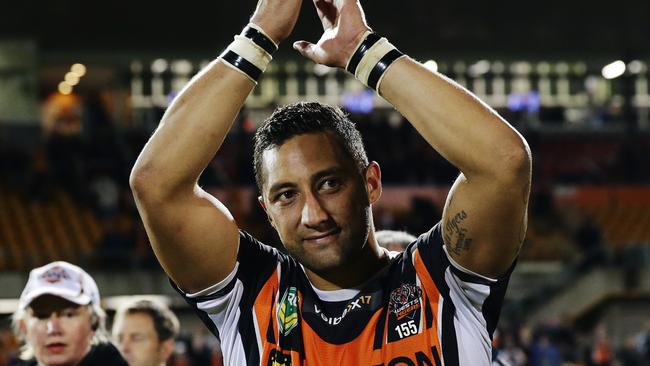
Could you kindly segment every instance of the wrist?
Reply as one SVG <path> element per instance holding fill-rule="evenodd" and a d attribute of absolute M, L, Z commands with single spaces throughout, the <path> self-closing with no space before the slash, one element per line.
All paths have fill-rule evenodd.
<path fill-rule="evenodd" d="M 278 42 L 271 36 L 260 26 L 256 24 L 251 22 L 243 29 L 240 35 L 250 39 L 257 45 L 266 51 L 268 54 L 273 55 L 278 49 Z"/>
<path fill-rule="evenodd" d="M 379 92 L 379 87 L 384 75 L 394 61 L 405 55 L 401 52 L 386 39 L 370 31 L 365 31 L 355 50 L 349 58 L 345 66 L 346 70 L 351 73 L 360 81 L 365 85 Z"/>
<path fill-rule="evenodd" d="M 373 33 L 369 28 L 365 28 L 360 30 L 356 36 L 350 38 L 350 40 L 340 48 L 340 51 L 336 55 L 336 60 L 332 63 L 332 67 L 333 66 L 339 67 L 345 70 L 346 69 L 350 59 L 355 53 L 359 46 L 364 40 L 368 34 Z"/>
<path fill-rule="evenodd" d="M 261 30 L 263 30 L 264 34 L 272 40 L 277 47 L 289 34 L 285 35 L 286 32 L 280 29 L 278 29 L 271 24 L 255 17 L 252 17 L 248 26 L 252 25 Z"/>
<path fill-rule="evenodd" d="M 272 55 L 277 49 L 277 45 L 267 34 L 262 28 L 255 24 L 249 23 L 240 34 L 235 36 L 233 42 L 223 51 L 219 57 L 226 65 L 243 74 L 256 83 L 272 59 Z"/>

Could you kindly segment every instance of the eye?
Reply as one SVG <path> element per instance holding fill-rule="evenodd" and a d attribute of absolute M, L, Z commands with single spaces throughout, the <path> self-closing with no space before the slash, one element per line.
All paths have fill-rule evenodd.
<path fill-rule="evenodd" d="M 296 196 L 296 192 L 294 191 L 288 190 L 279 193 L 275 195 L 273 200 L 274 202 L 278 202 L 282 204 L 291 202 L 292 199 Z"/>
<path fill-rule="evenodd" d="M 327 191 L 336 191 L 341 187 L 341 183 L 338 179 L 334 178 L 330 178 L 323 180 L 320 186 L 321 189 Z"/>
<path fill-rule="evenodd" d="M 42 320 L 47 319 L 49 318 L 51 314 L 43 312 L 33 312 L 32 316 L 33 315 L 36 318 Z"/>
<path fill-rule="evenodd" d="M 142 334 L 135 334 L 132 336 L 132 340 L 136 342 L 140 342 L 145 340 L 146 339 L 144 335 Z"/>
<path fill-rule="evenodd" d="M 69 308 L 61 311 L 61 317 L 71 318 L 77 316 L 78 314 L 78 313 L 77 309 Z"/>

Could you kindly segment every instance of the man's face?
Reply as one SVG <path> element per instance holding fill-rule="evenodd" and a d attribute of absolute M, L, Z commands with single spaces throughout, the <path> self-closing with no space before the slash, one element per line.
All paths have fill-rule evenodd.
<path fill-rule="evenodd" d="M 377 165 L 373 165 L 371 176 L 361 177 L 352 158 L 344 152 L 333 136 L 327 133 L 313 133 L 294 136 L 278 147 L 263 152 L 263 167 L 264 171 L 263 204 L 271 223 L 277 231 L 282 242 L 291 255 L 309 269 L 315 272 L 326 273 L 344 268 L 359 256 L 367 240 L 371 213 L 370 204 L 378 197 L 373 190 L 379 190 L 379 174 Z"/>
<path fill-rule="evenodd" d="M 113 335 L 115 338 L 115 342 L 122 356 L 126 359 L 130 366 L 157 366 L 163 364 L 169 356 L 166 345 L 160 342 L 157 334 L 155 330 L 152 318 L 147 314 L 139 312 L 127 313 L 121 318 L 118 321 L 113 328 Z M 170 340 L 165 342 L 173 342 Z"/>
<path fill-rule="evenodd" d="M 27 309 L 25 318 L 21 326 L 27 341 L 33 348 L 39 365 L 50 366 L 77 365 L 89 351 L 94 333 L 91 316 L 88 306 L 80 306 L 61 298 L 50 295 L 43 295 L 34 300 Z"/>

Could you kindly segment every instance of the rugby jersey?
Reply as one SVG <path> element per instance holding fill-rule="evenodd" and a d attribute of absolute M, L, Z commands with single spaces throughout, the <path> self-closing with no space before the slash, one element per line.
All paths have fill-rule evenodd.
<path fill-rule="evenodd" d="M 501 279 L 489 279 L 462 268 L 449 257 L 443 244 L 440 222 L 428 232 L 423 234 L 403 252 L 392 257 L 390 264 L 359 288 L 334 291 L 319 291 L 312 286 L 300 264 L 290 256 L 260 242 L 245 232 L 240 231 L 240 245 L 235 268 L 223 281 L 197 293 L 187 294 L 172 283 L 175 288 L 196 311 L 204 323 L 220 341 L 225 365 L 372 365 L 482 366 L 491 364 L 492 349 L 491 341 L 498 319 L 507 284 L 514 265 Z"/>

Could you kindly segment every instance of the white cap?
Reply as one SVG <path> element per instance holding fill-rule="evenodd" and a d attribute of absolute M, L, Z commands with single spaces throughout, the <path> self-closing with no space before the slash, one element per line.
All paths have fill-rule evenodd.
<path fill-rule="evenodd" d="M 81 268 L 75 265 L 62 261 L 57 261 L 31 270 L 28 281 L 19 299 L 19 308 L 25 310 L 33 300 L 42 295 L 53 295 L 64 299 L 79 305 L 99 304 L 100 297 L 97 285 L 93 278 Z"/>

